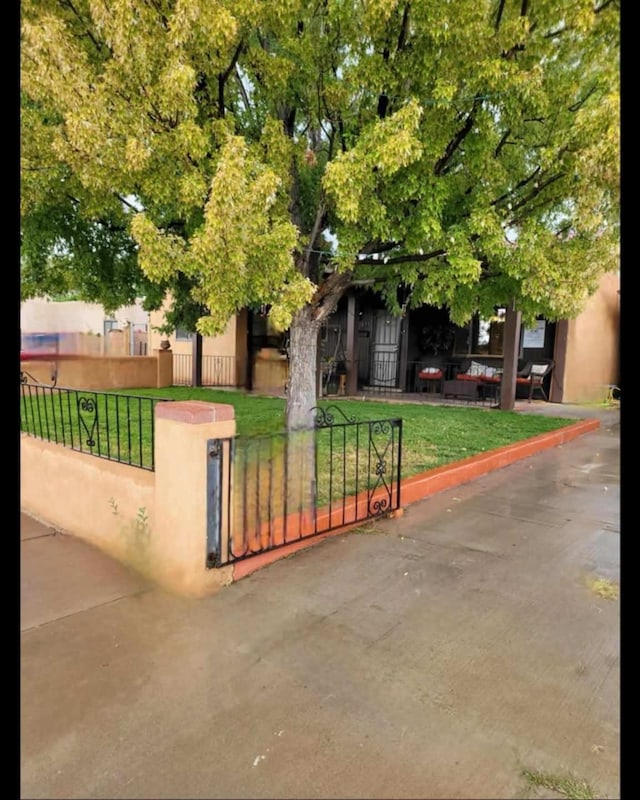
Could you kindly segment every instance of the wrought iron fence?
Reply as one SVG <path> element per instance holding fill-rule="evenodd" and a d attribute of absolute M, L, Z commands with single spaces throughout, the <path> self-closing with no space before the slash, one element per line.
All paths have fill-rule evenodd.
<path fill-rule="evenodd" d="M 242 363 L 234 356 L 202 355 L 202 386 L 236 387 L 241 380 L 238 371 Z M 192 378 L 193 358 L 191 354 L 177 354 L 173 353 L 173 385 L 192 386 Z"/>
<path fill-rule="evenodd" d="M 192 356 L 189 354 L 179 354 L 173 353 L 173 385 L 180 386 L 190 386 L 192 382 Z"/>
<path fill-rule="evenodd" d="M 290 544 L 335 529 L 383 515 L 400 507 L 402 419 L 359 421 L 345 417 L 338 408 L 317 409 L 316 428 L 310 431 L 285 432 L 264 437 L 209 440 L 209 476 L 207 566 L 217 567 Z"/>
<path fill-rule="evenodd" d="M 20 407 L 21 431 L 33 437 L 57 443 L 77 451 L 149 470 L 154 470 L 154 409 L 157 402 L 164 402 L 168 399 L 83 390 L 76 390 L 44 385 L 28 381 L 25 376 L 21 381 L 21 400 Z"/>

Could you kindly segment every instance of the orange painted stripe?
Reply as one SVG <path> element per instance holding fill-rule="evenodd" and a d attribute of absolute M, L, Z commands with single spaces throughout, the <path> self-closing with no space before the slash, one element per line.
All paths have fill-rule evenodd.
<path fill-rule="evenodd" d="M 508 445 L 486 453 L 477 454 L 461 461 L 433 469 L 402 480 L 401 491 L 402 506 L 408 505 L 450 488 L 473 480 L 492 471 L 497 470 L 542 451 L 561 445 L 587 433 L 597 430 L 601 426 L 598 419 L 585 419 L 555 431 L 545 433 L 520 442 Z M 341 534 L 368 521 L 347 522 L 356 518 L 356 506 L 360 509 L 367 500 L 367 492 L 365 491 L 346 499 L 344 509 L 344 518 L 342 504 L 331 512 L 331 518 L 334 524 L 338 524 L 344 519 L 347 524 L 237 562 L 233 563 L 233 581 L 238 580 L 269 564 L 319 542 L 328 537 Z M 329 522 L 329 507 L 318 511 L 318 527 L 325 527 Z M 313 522 L 309 514 L 300 527 L 300 535 L 312 534 Z M 273 521 L 276 541 L 284 532 L 284 519 Z M 299 517 L 293 513 L 287 520 L 287 531 L 294 530 Z"/>

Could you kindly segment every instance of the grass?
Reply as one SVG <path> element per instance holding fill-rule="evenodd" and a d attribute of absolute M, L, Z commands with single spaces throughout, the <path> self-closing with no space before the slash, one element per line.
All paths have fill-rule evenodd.
<path fill-rule="evenodd" d="M 555 792 L 569 800 L 593 800 L 594 796 L 593 791 L 587 782 L 570 775 L 557 775 L 534 770 L 524 769 L 521 773 L 531 788 L 538 788 L 547 789 Z"/>
<path fill-rule="evenodd" d="M 595 594 L 604 599 L 611 600 L 617 599 L 619 594 L 619 587 L 611 581 L 603 578 L 590 580 L 590 588 Z"/>
<path fill-rule="evenodd" d="M 75 394 L 59 389 L 23 398 L 21 405 L 21 429 L 89 452 L 147 468 L 152 465 L 152 408 L 155 399 L 180 400 L 196 400 L 234 405 L 238 437 L 257 437 L 283 431 L 285 426 L 285 399 L 252 395 L 240 390 L 218 390 L 206 388 L 172 387 L 164 389 L 134 389 L 129 392 L 111 393 L 81 392 L 82 397 L 94 397 L 98 407 L 98 424 L 89 437 L 94 414 L 79 410 Z M 340 400 L 338 404 L 321 400 L 319 406 L 337 405 L 344 414 L 359 421 L 399 418 L 403 419 L 402 477 L 406 477 L 566 426 L 575 421 L 570 419 L 492 410 L 485 408 L 354 400 Z M 147 399 L 125 402 L 121 396 L 126 394 Z M 326 443 L 335 461 L 337 450 L 332 448 L 325 436 Z M 328 450 L 321 450 L 320 463 L 328 457 Z M 334 443 L 339 451 L 338 432 L 336 428 Z M 86 445 L 90 437 L 94 443 L 93 448 Z M 340 421 L 341 415 L 336 413 L 336 422 Z"/>
<path fill-rule="evenodd" d="M 66 391 L 62 389 L 37 388 L 23 387 L 20 409 L 22 430 L 44 439 L 59 443 L 77 450 L 146 469 L 153 469 L 153 411 L 156 401 L 148 396 L 134 396 L 121 393 L 110 393 L 87 391 Z"/>
<path fill-rule="evenodd" d="M 399 417 L 403 419 L 402 476 L 406 477 L 480 453 L 485 452 L 572 424 L 575 419 L 493 410 L 486 408 L 407 403 L 385 403 L 363 400 L 341 400 L 335 403 L 320 400 L 319 406 L 337 405 L 348 416 L 360 421 L 395 418 Z M 235 409 L 238 436 L 258 436 L 283 431 L 285 426 L 285 403 L 284 399 L 251 395 L 241 391 L 183 387 L 172 387 L 166 389 L 134 390 L 136 394 L 180 400 L 196 400 L 232 404 Z"/>

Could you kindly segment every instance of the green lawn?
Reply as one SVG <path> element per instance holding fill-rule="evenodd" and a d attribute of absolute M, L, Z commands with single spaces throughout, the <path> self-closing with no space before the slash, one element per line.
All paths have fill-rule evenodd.
<path fill-rule="evenodd" d="M 251 395 L 239 390 L 218 390 L 206 388 L 173 387 L 165 389 L 135 389 L 125 393 L 66 392 L 60 389 L 39 391 L 38 395 L 23 395 L 21 406 L 21 430 L 89 452 L 151 469 L 153 432 L 152 417 L 153 399 L 182 400 L 201 400 L 234 405 L 238 437 L 257 437 L 284 431 L 284 399 Z M 402 473 L 405 477 L 571 424 L 573 419 L 506 412 L 476 407 L 352 400 L 320 401 L 320 407 L 336 406 L 348 417 L 361 421 L 399 418 L 403 419 Z M 322 458 L 335 458 L 340 446 L 341 429 L 336 428 L 333 434 L 322 434 Z M 78 397 L 94 399 L 98 413 L 80 407 Z M 344 418 L 336 411 L 335 420 L 338 424 Z"/>
<path fill-rule="evenodd" d="M 62 389 L 27 385 L 22 387 L 20 412 L 21 416 L 21 430 L 43 439 L 62 444 L 77 450 L 146 469 L 153 469 L 153 409 L 157 401 L 147 396 L 136 396 L 132 394 L 83 391 L 66 391 Z"/>
<path fill-rule="evenodd" d="M 240 532 L 245 532 L 250 518 L 255 521 L 287 514 L 287 509 L 338 506 L 347 497 L 367 489 L 369 498 L 397 480 L 399 428 L 387 425 L 342 425 L 346 417 L 362 423 L 402 418 L 402 478 L 565 426 L 575 420 L 471 407 L 355 400 L 320 401 L 321 408 L 332 408 L 335 425 L 317 430 L 311 441 L 305 433 L 284 435 L 284 399 L 256 396 L 237 390 L 179 387 L 163 389 L 135 389 L 128 392 L 69 391 L 25 386 L 21 406 L 21 430 L 90 454 L 153 470 L 153 407 L 162 400 L 201 400 L 234 405 L 237 427 L 234 464 L 236 519 L 244 522 Z M 314 481 L 308 470 L 315 460 Z"/>
<path fill-rule="evenodd" d="M 348 416 L 360 421 L 401 417 L 403 421 L 402 464 L 404 477 L 535 436 L 574 423 L 575 419 L 500 411 L 475 407 L 353 400 L 323 401 L 318 404 L 322 407 L 335 405 Z M 285 403 L 283 399 L 251 395 L 241 391 L 183 387 L 173 387 L 165 389 L 135 389 L 133 394 L 182 400 L 196 400 L 232 404 L 235 409 L 238 436 L 259 436 L 284 430 Z M 340 415 L 336 413 L 336 422 L 340 422 Z"/>

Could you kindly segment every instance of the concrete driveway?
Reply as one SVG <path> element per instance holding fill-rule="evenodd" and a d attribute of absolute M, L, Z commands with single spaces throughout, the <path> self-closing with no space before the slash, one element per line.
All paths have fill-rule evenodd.
<path fill-rule="evenodd" d="M 409 507 L 404 514 L 328 540 L 266 568 L 204 600 L 186 600 L 163 593 L 82 542 L 22 518 L 21 747 L 21 798 L 502 798 L 541 797 L 619 797 L 619 570 L 619 426 L 612 425 Z"/>

